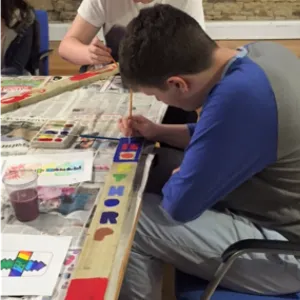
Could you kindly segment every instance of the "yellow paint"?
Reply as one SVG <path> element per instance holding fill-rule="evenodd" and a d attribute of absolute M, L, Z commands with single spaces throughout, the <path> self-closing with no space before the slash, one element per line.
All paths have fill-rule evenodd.
<path fill-rule="evenodd" d="M 126 173 L 125 174 L 131 171 L 132 167 L 132 165 L 130 164 L 121 163 L 123 164 L 119 164 L 117 167 L 117 173 L 124 173 L 122 174 Z"/>
<path fill-rule="evenodd" d="M 18 257 L 25 260 L 28 260 L 30 257 L 28 254 L 20 253 L 19 253 Z"/>
<path fill-rule="evenodd" d="M 55 136 L 50 134 L 49 134 L 47 135 L 42 135 L 37 138 L 52 138 Z"/>

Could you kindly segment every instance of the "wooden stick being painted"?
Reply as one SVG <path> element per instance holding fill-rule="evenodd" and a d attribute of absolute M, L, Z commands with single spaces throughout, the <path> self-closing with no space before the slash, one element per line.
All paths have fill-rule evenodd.
<path fill-rule="evenodd" d="M 109 77 L 113 76 L 119 72 L 118 64 L 114 63 L 102 68 L 96 71 L 92 71 L 72 76 L 63 80 L 51 83 L 42 88 L 34 89 L 25 92 L 17 96 L 11 97 L 7 97 L 1 98 L 1 114 L 17 109 L 21 107 L 29 105 L 56 96 L 65 92 L 73 90 L 92 83 L 96 82 L 100 80 L 108 79 Z"/>
<path fill-rule="evenodd" d="M 128 208 L 132 200 L 131 195 L 139 160 L 142 152 L 143 144 L 143 139 L 132 138 L 132 143 L 128 145 L 127 138 L 121 138 L 114 157 L 110 172 L 106 178 L 105 184 L 96 204 L 96 209 L 87 234 L 79 260 L 73 274 L 65 300 L 109 300 L 105 296 L 109 282 L 111 280 L 113 266 L 117 252 L 117 248 L 124 225 L 125 218 L 128 212 Z"/>

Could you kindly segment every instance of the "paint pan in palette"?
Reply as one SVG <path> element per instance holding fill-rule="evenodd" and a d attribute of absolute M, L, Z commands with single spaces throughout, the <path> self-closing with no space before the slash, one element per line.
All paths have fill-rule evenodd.
<path fill-rule="evenodd" d="M 31 146 L 35 148 L 49 148 L 62 149 L 69 148 L 77 135 L 81 133 L 82 129 L 79 122 L 58 120 L 50 120 L 43 126 L 31 142 Z"/>

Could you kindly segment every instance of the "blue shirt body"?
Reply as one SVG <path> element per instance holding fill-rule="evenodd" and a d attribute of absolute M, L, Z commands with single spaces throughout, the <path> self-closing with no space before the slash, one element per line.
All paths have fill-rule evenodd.
<path fill-rule="evenodd" d="M 263 70 L 246 56 L 235 59 L 229 64 L 223 77 L 210 93 L 204 104 L 199 121 L 195 124 L 188 124 L 191 135 L 191 140 L 187 148 L 179 171 L 172 176 L 163 188 L 163 197 L 162 206 L 173 219 L 183 222 L 189 221 L 198 217 L 205 211 L 224 198 L 232 191 L 269 165 L 275 162 L 277 158 L 277 140 L 278 130 L 277 109 L 273 90 Z"/>

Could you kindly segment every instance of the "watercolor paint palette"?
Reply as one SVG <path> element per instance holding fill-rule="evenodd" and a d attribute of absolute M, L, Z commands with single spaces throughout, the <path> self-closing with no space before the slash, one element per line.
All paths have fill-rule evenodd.
<path fill-rule="evenodd" d="M 43 126 L 31 142 L 31 146 L 35 148 L 49 148 L 64 149 L 69 147 L 76 138 L 76 136 L 80 134 L 82 130 L 82 127 L 79 122 L 60 120 L 50 120 Z"/>

